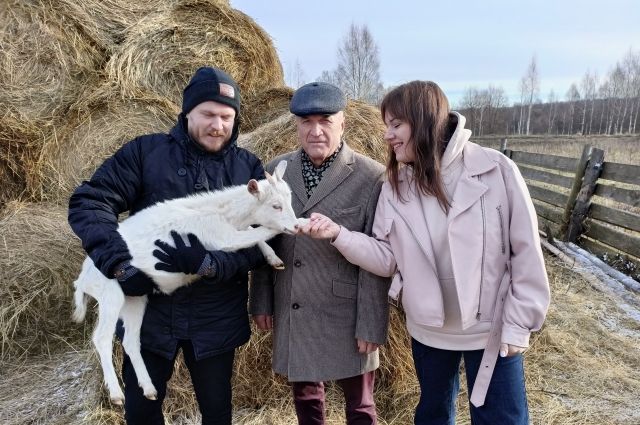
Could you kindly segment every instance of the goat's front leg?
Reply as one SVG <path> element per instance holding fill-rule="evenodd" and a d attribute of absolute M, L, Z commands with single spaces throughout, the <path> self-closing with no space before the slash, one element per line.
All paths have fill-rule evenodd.
<path fill-rule="evenodd" d="M 148 373 L 140 352 L 140 333 L 145 310 L 147 303 L 147 296 L 140 296 L 138 297 L 125 297 L 125 303 L 121 313 L 122 318 L 125 331 L 122 343 L 125 351 L 129 357 L 137 377 L 139 385 L 142 388 L 144 396 L 148 399 L 153 400 L 157 400 L 157 392 Z"/>
<path fill-rule="evenodd" d="M 258 242 L 258 246 L 260 249 L 264 257 L 268 264 L 269 264 L 274 268 L 282 271 L 285 267 L 284 262 L 276 255 L 274 251 L 266 242 L 262 241 L 263 242 Z"/>
<path fill-rule="evenodd" d="M 254 228 L 250 228 L 246 230 L 239 230 L 234 232 L 233 236 L 227 245 L 223 249 L 226 251 L 235 251 L 244 248 L 250 247 L 267 240 L 281 232 L 262 226 Z"/>

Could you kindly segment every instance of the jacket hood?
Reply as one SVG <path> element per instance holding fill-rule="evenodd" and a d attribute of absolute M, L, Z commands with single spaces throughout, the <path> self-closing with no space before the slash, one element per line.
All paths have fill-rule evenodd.
<path fill-rule="evenodd" d="M 452 136 L 447 145 L 447 147 L 443 155 L 441 162 L 441 167 L 443 170 L 447 169 L 450 165 L 460 157 L 466 144 L 469 140 L 472 134 L 471 130 L 464 128 L 466 122 L 466 118 L 458 112 L 451 111 L 450 116 L 450 120 L 457 120 L 456 128 Z"/>

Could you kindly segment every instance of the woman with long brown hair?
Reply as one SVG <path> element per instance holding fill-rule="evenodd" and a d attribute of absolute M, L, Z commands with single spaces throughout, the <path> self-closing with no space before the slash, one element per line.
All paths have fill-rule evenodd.
<path fill-rule="evenodd" d="M 549 288 L 538 235 L 536 214 L 524 181 L 515 164 L 497 151 L 481 147 L 469 141 L 472 132 L 464 128 L 465 117 L 450 110 L 447 98 L 435 82 L 413 81 L 402 85 L 389 92 L 382 101 L 381 112 L 386 126 L 385 139 L 388 145 L 387 178 L 378 201 L 372 237 L 343 228 L 324 215 L 313 213 L 311 224 L 303 231 L 315 238 L 327 238 L 351 262 L 375 274 L 394 277 L 389 295 L 397 300 L 400 295 L 412 341 L 413 356 L 421 393 L 415 416 L 415 424 L 453 424 L 455 420 L 455 402 L 459 387 L 459 365 L 463 357 L 470 391 L 470 416 L 473 424 L 529 424 L 522 353 L 528 347 L 530 333 L 541 328 L 549 303 Z"/>

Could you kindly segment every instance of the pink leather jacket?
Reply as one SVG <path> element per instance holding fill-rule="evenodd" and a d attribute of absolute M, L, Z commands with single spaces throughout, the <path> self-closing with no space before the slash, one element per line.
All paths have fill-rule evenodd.
<path fill-rule="evenodd" d="M 471 401 L 476 405 L 482 405 L 501 343 L 528 347 L 530 332 L 541 329 L 549 304 L 550 292 L 539 239 L 536 214 L 523 178 L 513 162 L 497 151 L 467 142 L 463 151 L 464 168 L 448 216 L 448 231 L 452 261 L 463 325 L 465 329 L 479 322 L 488 321 L 492 323 L 490 337 Z M 412 167 L 403 167 L 401 171 L 400 185 L 403 201 L 396 196 L 388 182 L 384 184 L 377 205 L 372 237 L 342 229 L 333 243 L 349 261 L 375 274 L 394 277 L 389 296 L 397 298 L 402 288 L 401 301 L 407 316 L 417 323 L 432 326 L 442 326 L 444 319 L 443 302 L 432 248 L 421 204 L 411 179 Z"/>

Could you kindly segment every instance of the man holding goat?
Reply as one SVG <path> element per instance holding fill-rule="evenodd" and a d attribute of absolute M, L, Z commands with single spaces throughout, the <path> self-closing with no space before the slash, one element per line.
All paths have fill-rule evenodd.
<path fill-rule="evenodd" d="M 197 70 L 184 90 L 182 112 L 169 134 L 151 134 L 138 137 L 127 143 L 101 165 L 89 181 L 82 182 L 71 197 L 69 205 L 69 223 L 98 269 L 108 278 L 116 278 L 127 296 L 149 295 L 141 332 L 142 357 L 158 393 L 156 401 L 144 397 L 129 358 L 125 355 L 123 366 L 123 379 L 125 386 L 125 418 L 128 424 L 164 424 L 162 404 L 178 352 L 181 348 L 190 373 L 204 424 L 231 424 L 231 379 L 235 348 L 249 341 L 250 331 L 247 311 L 248 271 L 264 264 L 264 259 L 257 246 L 235 252 L 207 251 L 196 237 L 190 235 L 188 245 L 175 233 L 173 246 L 160 241 L 154 254 L 160 261 L 155 267 L 160 270 L 201 275 L 201 279 L 168 295 L 154 293 L 154 283 L 150 277 L 130 264 L 131 256 L 125 242 L 117 231 L 119 215 L 128 211 L 130 215 L 159 202 L 195 193 L 248 183 L 252 179 L 264 179 L 264 171 L 260 160 L 251 153 L 237 146 L 240 100 L 239 87 L 229 75 L 217 68 L 204 67 Z"/>

